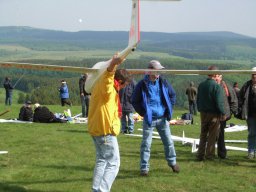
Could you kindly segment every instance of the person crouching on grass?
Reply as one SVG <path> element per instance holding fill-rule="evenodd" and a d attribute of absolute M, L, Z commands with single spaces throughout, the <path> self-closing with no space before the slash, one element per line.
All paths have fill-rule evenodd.
<path fill-rule="evenodd" d="M 124 69 L 120 69 L 116 70 L 117 66 L 121 64 L 123 60 L 114 55 L 108 68 L 95 83 L 91 93 L 91 97 L 94 98 L 90 100 L 90 105 L 88 117 L 88 130 L 94 142 L 96 150 L 96 162 L 94 170 L 93 182 L 92 187 L 92 191 L 106 191 L 110 191 L 112 185 L 118 173 L 120 164 L 120 159 L 119 148 L 117 140 L 117 136 L 120 131 L 120 122 L 121 112 L 122 112 L 118 93 L 120 89 L 126 86 L 126 82 L 129 82 L 129 76 L 128 72 Z"/>

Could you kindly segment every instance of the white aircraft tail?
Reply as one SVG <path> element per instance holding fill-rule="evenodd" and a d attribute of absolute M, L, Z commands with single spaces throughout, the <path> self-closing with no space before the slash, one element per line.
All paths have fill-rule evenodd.
<path fill-rule="evenodd" d="M 119 53 L 119 57 L 123 59 L 125 59 L 130 53 L 136 49 L 137 45 L 140 40 L 140 0 L 132 0 L 132 7 L 131 22 L 129 34 L 129 38 L 128 45 L 123 51 Z"/>
<path fill-rule="evenodd" d="M 135 50 L 138 43 L 140 39 L 140 27 L 139 22 L 140 24 L 139 15 L 139 8 L 140 0 L 132 0 L 132 9 L 131 24 L 130 28 L 128 45 L 125 49 L 118 54 L 118 57 L 125 59 L 131 52 Z M 111 60 L 107 61 L 105 61 L 96 63 L 92 68 L 94 69 L 98 69 L 99 70 L 95 73 L 91 74 L 88 75 L 85 85 L 85 90 L 87 93 L 91 93 L 92 88 L 94 84 L 104 72 L 110 64 Z"/>

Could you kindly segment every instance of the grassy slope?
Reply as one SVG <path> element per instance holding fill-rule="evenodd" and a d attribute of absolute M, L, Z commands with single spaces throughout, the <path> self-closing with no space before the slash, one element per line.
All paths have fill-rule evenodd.
<path fill-rule="evenodd" d="M 87 131 L 87 125 L 81 124 L 1 124 L 0 135 L 0 150 L 9 150 L 9 155 L 0 155 L 0 191 L 11 192 L 21 192 L 25 191 L 36 192 L 86 192 L 90 191 L 92 179 L 95 157 L 95 150 L 90 136 Z M 120 135 L 118 138 L 120 147 L 121 159 L 121 165 L 119 173 L 112 187 L 112 192 L 134 192 L 145 191 L 149 192 L 166 191 L 240 191 L 244 189 L 247 191 L 255 191 L 256 187 L 255 174 L 255 160 L 246 160 L 246 152 L 242 152 L 228 151 L 229 159 L 220 161 L 217 159 L 211 162 L 195 162 L 195 154 L 191 154 L 191 146 L 184 146 L 179 143 L 175 143 L 178 164 L 179 162 L 181 169 L 181 174 L 173 174 L 168 167 L 164 158 L 163 146 L 160 140 L 153 140 L 150 164 L 151 162 L 150 176 L 146 178 L 139 177 L 139 153 L 141 138 L 136 138 Z M 199 137 L 199 117 L 195 116 L 195 125 L 179 126 L 172 126 L 172 133 L 175 135 L 181 135 L 184 129 L 187 137 Z M 232 133 L 226 134 L 226 139 L 246 139 L 247 132 Z M 12 111 L 0 118 L 12 118 L 17 117 L 19 105 L 12 105 Z M 60 106 L 48 106 L 53 112 L 62 112 L 63 108 Z M 73 115 L 80 112 L 80 106 L 74 106 L 72 109 Z M 184 111 L 176 109 L 173 117 L 180 116 Z M 244 122 L 233 119 L 230 121 L 237 124 Z M 141 123 L 136 123 L 136 129 L 141 127 Z M 247 147 L 244 143 L 235 146 Z"/>

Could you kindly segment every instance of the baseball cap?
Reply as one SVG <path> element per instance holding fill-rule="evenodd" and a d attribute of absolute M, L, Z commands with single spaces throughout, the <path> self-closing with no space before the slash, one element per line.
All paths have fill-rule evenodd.
<path fill-rule="evenodd" d="M 160 64 L 160 62 L 156 60 L 151 60 L 148 65 L 148 68 L 151 69 L 157 69 L 157 70 L 165 68 Z"/>
<path fill-rule="evenodd" d="M 251 74 L 256 74 L 256 67 L 253 67 L 252 69 L 253 73 Z"/>

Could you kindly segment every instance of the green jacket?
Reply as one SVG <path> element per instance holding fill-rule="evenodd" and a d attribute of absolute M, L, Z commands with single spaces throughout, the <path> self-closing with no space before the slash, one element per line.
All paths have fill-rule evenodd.
<path fill-rule="evenodd" d="M 217 84 L 215 80 L 209 78 L 204 81 L 205 82 L 200 83 L 199 88 L 198 86 L 197 103 L 198 111 L 201 112 L 211 113 L 215 114 L 224 115 L 225 113 L 224 107 L 223 90 L 221 86 Z"/>

